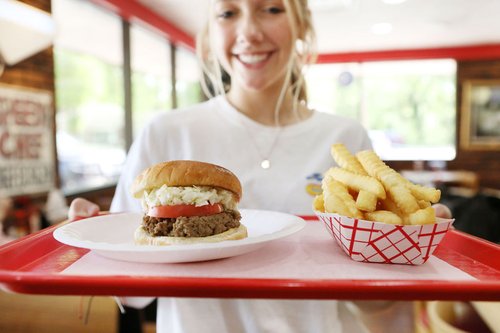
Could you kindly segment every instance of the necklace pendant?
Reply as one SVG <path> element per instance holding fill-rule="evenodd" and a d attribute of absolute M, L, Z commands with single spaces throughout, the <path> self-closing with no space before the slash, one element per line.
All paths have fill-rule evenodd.
<path fill-rule="evenodd" d="M 269 160 L 268 159 L 264 159 L 263 161 L 262 159 L 261 166 L 264 169 L 269 169 L 271 165 Z"/>

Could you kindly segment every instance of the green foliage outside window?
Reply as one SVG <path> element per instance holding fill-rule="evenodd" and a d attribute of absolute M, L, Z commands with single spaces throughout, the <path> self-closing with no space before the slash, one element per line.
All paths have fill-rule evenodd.
<path fill-rule="evenodd" d="M 439 61 L 410 62 L 405 66 L 405 62 L 353 64 L 314 65 L 306 75 L 310 105 L 323 111 L 357 119 L 366 127 L 379 154 L 387 159 L 454 159 L 456 130 L 455 125 L 456 109 L 455 64 L 449 60 Z M 405 156 L 398 154 L 404 150 Z M 417 70 L 411 67 L 418 66 Z"/>

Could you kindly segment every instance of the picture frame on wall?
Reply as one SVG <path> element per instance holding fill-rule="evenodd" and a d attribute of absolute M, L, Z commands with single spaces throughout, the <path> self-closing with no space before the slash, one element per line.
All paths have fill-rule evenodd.
<path fill-rule="evenodd" d="M 460 135 L 460 147 L 469 150 L 493 150 L 500 149 L 500 80 L 468 80 L 463 83 L 462 88 L 461 122 Z"/>

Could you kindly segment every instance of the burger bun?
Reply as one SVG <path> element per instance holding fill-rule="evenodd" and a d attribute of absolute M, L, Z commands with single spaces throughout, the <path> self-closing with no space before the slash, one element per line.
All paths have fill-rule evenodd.
<path fill-rule="evenodd" d="M 236 240 L 246 238 L 248 235 L 246 227 L 241 223 L 240 226 L 236 228 L 232 228 L 222 233 L 210 236 L 202 237 L 183 237 L 161 236 L 150 236 L 142 226 L 139 226 L 134 233 L 134 240 L 136 245 L 175 245 L 186 244 L 209 243 L 221 242 L 228 240 Z"/>
<path fill-rule="evenodd" d="M 156 164 L 146 169 L 137 176 L 130 189 L 132 194 L 136 198 L 141 198 L 144 192 L 159 188 L 165 185 L 170 187 L 189 186 L 207 186 L 224 189 L 230 191 L 234 194 L 236 202 L 239 202 L 242 195 L 242 188 L 239 179 L 230 171 L 220 166 L 203 162 L 187 160 L 175 160 Z"/>

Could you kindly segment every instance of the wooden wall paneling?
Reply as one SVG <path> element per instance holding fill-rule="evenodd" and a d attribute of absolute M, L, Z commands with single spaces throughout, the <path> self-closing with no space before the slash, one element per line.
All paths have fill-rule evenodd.
<path fill-rule="evenodd" d="M 464 169 L 474 171 L 478 173 L 481 187 L 500 189 L 500 150 L 465 150 L 460 148 L 459 135 L 457 135 L 457 158 L 447 164 L 450 169 Z M 495 60 L 473 61 L 459 61 L 457 68 L 457 110 L 458 114 L 456 128 L 459 134 L 462 120 L 461 110 L 462 106 L 462 85 L 464 81 L 474 79 L 500 79 L 500 58 Z"/>
<path fill-rule="evenodd" d="M 462 104 L 462 83 L 467 80 L 476 79 L 500 79 L 500 59 L 494 59 L 490 60 L 457 61 L 457 96 L 456 100 L 457 120 L 456 126 L 457 136 L 456 142 L 457 148 L 457 154 L 454 160 L 447 162 L 447 170 L 467 170 L 476 172 L 478 174 L 480 187 L 500 190 L 500 150 L 465 150 L 460 147 L 460 129 L 462 118 L 461 114 Z M 386 163 L 396 170 L 413 169 L 413 161 L 390 161 Z"/>

